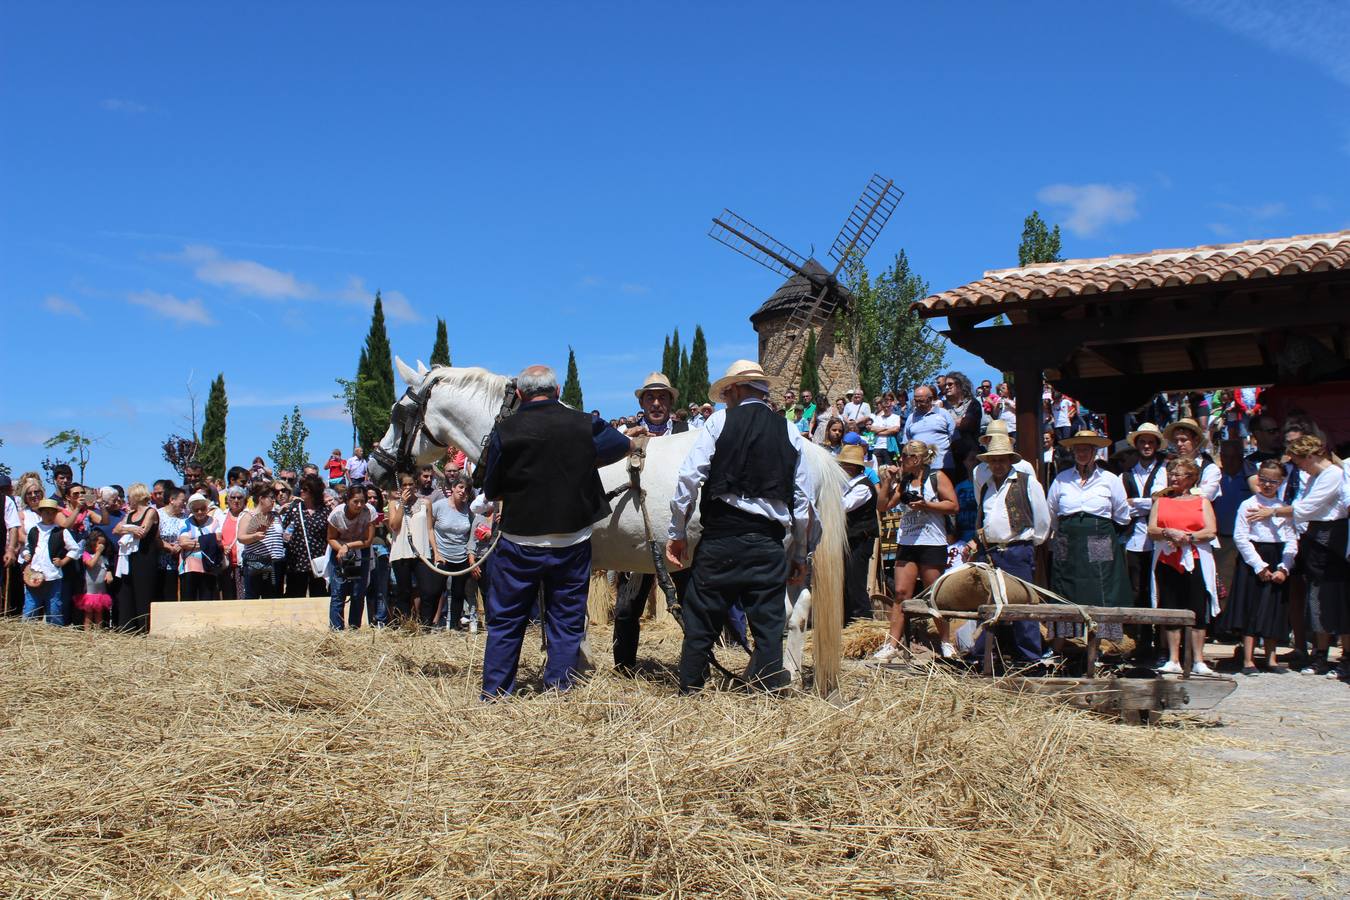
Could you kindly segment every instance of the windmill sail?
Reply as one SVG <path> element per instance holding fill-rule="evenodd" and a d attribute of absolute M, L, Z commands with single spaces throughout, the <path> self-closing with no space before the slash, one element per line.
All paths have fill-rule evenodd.
<path fill-rule="evenodd" d="M 874 173 L 829 250 L 829 256 L 836 264 L 832 274 L 836 277 L 851 255 L 860 258 L 866 254 L 902 198 L 904 192 L 895 186 L 892 181 Z"/>
<path fill-rule="evenodd" d="M 709 236 L 786 278 L 798 274 L 804 274 L 806 259 L 730 210 L 724 209 L 720 217 L 714 218 Z"/>

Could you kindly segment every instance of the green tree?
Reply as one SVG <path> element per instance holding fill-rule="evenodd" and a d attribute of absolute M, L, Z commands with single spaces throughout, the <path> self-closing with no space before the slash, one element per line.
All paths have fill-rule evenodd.
<path fill-rule="evenodd" d="M 12 474 L 11 469 L 6 463 L 0 462 L 0 474 L 8 476 Z M 0 438 L 0 447 L 2 447 L 4 443 L 3 438 Z"/>
<path fill-rule="evenodd" d="M 429 363 L 433 367 L 438 365 L 451 366 L 451 360 L 446 321 L 438 316 L 435 342 L 430 356 Z"/>
<path fill-rule="evenodd" d="M 890 267 L 873 279 L 861 261 L 853 261 L 847 268 L 846 283 L 857 300 L 846 314 L 836 319 L 836 339 L 850 347 L 859 366 L 859 383 L 868 398 L 885 391 L 906 390 L 933 377 L 945 365 L 947 342 L 911 310 L 911 304 L 929 293 L 929 284 L 912 271 L 906 253 L 901 249 Z"/>
<path fill-rule="evenodd" d="M 815 329 L 811 329 L 808 333 L 806 345 L 804 350 L 798 388 L 799 392 L 811 391 L 814 397 L 818 397 L 820 393 L 816 335 Z"/>
<path fill-rule="evenodd" d="M 688 397 L 691 392 L 689 385 L 690 363 L 688 348 L 682 348 L 679 369 L 679 379 L 673 383 L 681 397 Z"/>
<path fill-rule="evenodd" d="M 357 372 L 356 408 L 358 439 L 362 446 L 369 448 L 375 446 L 388 428 L 390 412 L 395 401 L 394 378 L 392 355 L 386 328 L 381 297 L 378 290 L 374 302 L 371 323 Z"/>
<path fill-rule="evenodd" d="M 573 349 L 569 345 L 569 352 L 566 378 L 561 391 L 561 401 L 572 408 L 580 410 L 584 408 L 583 396 Z"/>
<path fill-rule="evenodd" d="M 352 426 L 352 441 L 354 445 L 359 443 L 356 422 L 356 416 L 357 380 L 338 377 L 334 381 L 340 388 L 340 392 L 332 395 L 334 399 L 341 400 Z"/>
<path fill-rule="evenodd" d="M 43 446 L 48 449 L 59 448 L 69 459 L 69 464 L 78 467 L 79 473 L 79 480 L 82 484 L 85 479 L 85 472 L 91 455 L 92 447 L 98 440 L 85 434 L 77 429 L 66 429 L 43 442 Z"/>
<path fill-rule="evenodd" d="M 1051 231 L 1038 212 L 1034 210 L 1025 220 L 1018 252 L 1019 266 L 1027 266 L 1032 264 L 1063 261 L 1060 255 L 1061 247 L 1061 233 L 1057 223 Z"/>
<path fill-rule="evenodd" d="M 226 422 L 228 411 L 228 401 L 223 373 L 218 373 L 217 377 L 211 384 L 204 413 L 200 445 L 197 451 L 197 460 L 202 466 L 204 474 L 223 478 L 226 471 Z"/>
<path fill-rule="evenodd" d="M 309 460 L 305 444 L 309 435 L 309 431 L 304 422 L 299 408 L 297 404 L 289 415 L 284 415 L 277 434 L 272 443 L 268 454 L 277 471 L 284 468 L 300 471 Z"/>
<path fill-rule="evenodd" d="M 683 398 L 686 404 L 693 402 L 701 404 L 707 401 L 710 384 L 709 376 L 706 338 L 700 324 L 696 326 L 690 357 L 690 366 L 686 378 L 689 395 Z"/>
<path fill-rule="evenodd" d="M 670 336 L 667 334 L 664 339 L 662 355 L 659 371 L 666 373 L 668 378 L 673 366 L 671 359 L 671 355 Z"/>

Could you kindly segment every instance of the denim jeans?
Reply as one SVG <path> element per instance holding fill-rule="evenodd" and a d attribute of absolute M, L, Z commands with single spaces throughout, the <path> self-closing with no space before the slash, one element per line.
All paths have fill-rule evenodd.
<path fill-rule="evenodd" d="M 388 596 L 390 572 L 389 554 L 383 547 L 375 548 L 375 557 L 371 566 L 369 582 L 367 589 L 367 618 L 373 617 L 374 625 L 383 626 L 388 623 Z"/>
<path fill-rule="evenodd" d="M 56 626 L 64 625 L 64 611 L 62 601 L 62 584 L 64 578 L 45 582 L 37 588 L 24 587 L 24 603 L 22 615 L 25 619 L 36 618 L 44 614 L 48 623 Z"/>
<path fill-rule="evenodd" d="M 370 557 L 368 549 L 359 550 L 361 563 L 359 572 L 350 578 L 343 577 L 337 560 L 330 564 L 330 627 L 334 630 L 344 630 L 343 614 L 344 603 L 350 598 L 347 622 L 351 628 L 356 629 L 360 626 L 368 579 L 370 574 Z"/>

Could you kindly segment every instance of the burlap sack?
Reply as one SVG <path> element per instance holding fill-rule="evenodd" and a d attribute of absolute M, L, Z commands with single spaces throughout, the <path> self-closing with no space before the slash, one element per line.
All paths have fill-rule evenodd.
<path fill-rule="evenodd" d="M 993 574 L 974 566 L 966 566 L 946 574 L 938 585 L 933 597 L 933 604 L 938 610 L 976 611 L 980 606 L 993 603 L 993 596 L 988 580 Z M 1023 583 L 1009 576 L 1004 579 L 1006 587 L 1006 602 L 1012 604 L 1028 604 L 1041 602 L 1039 596 Z"/>

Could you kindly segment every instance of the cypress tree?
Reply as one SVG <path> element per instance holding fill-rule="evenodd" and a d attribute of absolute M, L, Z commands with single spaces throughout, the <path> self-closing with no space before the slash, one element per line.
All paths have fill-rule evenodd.
<path fill-rule="evenodd" d="M 670 336 L 665 335 L 660 370 L 669 378 L 674 367 L 671 361 L 671 353 Z"/>
<path fill-rule="evenodd" d="M 710 384 L 709 377 L 706 339 L 700 324 L 696 328 L 689 360 L 689 369 L 686 376 L 687 397 L 683 396 L 685 403 L 702 403 L 707 401 Z"/>
<path fill-rule="evenodd" d="M 802 360 L 802 364 L 799 382 L 799 393 L 809 390 L 814 396 L 818 397 L 820 392 L 815 330 L 811 328 L 809 332 Z"/>
<path fill-rule="evenodd" d="M 213 475 L 223 479 L 226 471 L 226 421 L 228 410 L 228 403 L 223 373 L 219 373 L 211 384 L 205 409 L 200 443 L 196 459 L 202 466 L 204 474 Z"/>
<path fill-rule="evenodd" d="M 687 398 L 690 394 L 689 380 L 690 366 L 690 360 L 687 348 L 681 350 L 681 356 L 679 370 L 680 374 L 678 379 L 674 384 L 678 391 L 681 398 Z"/>
<path fill-rule="evenodd" d="M 451 366 L 451 360 L 446 322 L 443 318 L 438 317 L 435 342 L 430 356 L 429 363 L 433 367 L 438 365 Z"/>
<path fill-rule="evenodd" d="M 682 377 L 681 368 L 681 351 L 678 327 L 675 327 L 670 343 L 670 355 L 668 367 L 663 370 L 673 385 L 679 386 Z"/>
<path fill-rule="evenodd" d="M 375 446 L 388 428 L 389 416 L 395 400 L 393 362 L 385 322 L 381 297 L 377 290 L 371 324 L 362 354 L 363 366 L 358 366 L 357 393 L 357 433 L 362 446 L 367 448 Z"/>
<path fill-rule="evenodd" d="M 580 410 L 584 408 L 583 396 L 573 349 L 569 346 L 569 352 L 566 378 L 561 391 L 561 401 L 572 408 Z"/>

